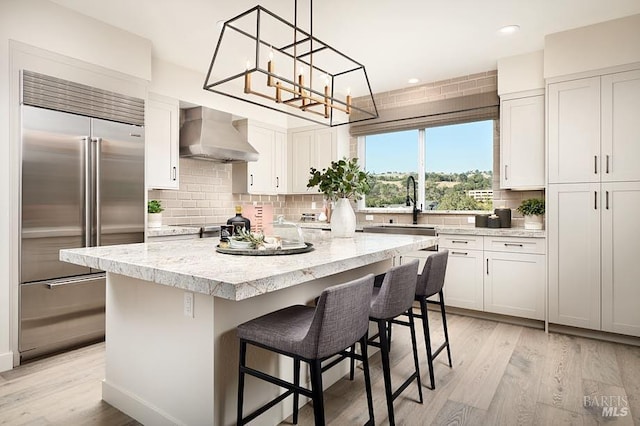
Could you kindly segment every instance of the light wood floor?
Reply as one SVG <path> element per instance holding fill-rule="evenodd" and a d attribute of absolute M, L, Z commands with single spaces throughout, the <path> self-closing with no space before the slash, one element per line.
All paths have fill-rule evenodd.
<path fill-rule="evenodd" d="M 417 403 L 417 388 L 411 385 L 395 402 L 396 424 L 401 425 L 447 425 L 451 424 L 490 425 L 551 425 L 640 424 L 640 348 L 553 333 L 547 334 L 540 330 L 449 314 L 448 319 L 454 367 L 448 368 L 445 353 L 435 362 L 436 390 L 427 389 L 428 375 L 424 358 L 424 342 L 418 343 L 425 400 L 423 404 Z M 104 345 L 98 344 L 24 365 L 0 375 L 0 425 L 134 425 L 139 424 L 101 400 L 101 380 L 104 374 Z M 325 410 L 328 425 L 363 425 L 367 418 L 362 373 L 358 370 L 355 381 L 341 380 L 325 392 Z M 409 374 L 412 364 L 408 335 L 402 328 L 395 326 L 391 357 L 393 376 L 398 384 L 403 374 Z M 376 425 L 388 424 L 379 355 L 372 356 L 372 375 Z M 609 397 L 611 405 L 628 408 L 629 414 L 623 417 L 602 417 L 601 407 L 584 408 L 585 395 L 590 399 Z M 430 313 L 434 345 L 442 338 L 440 321 L 435 313 Z M 313 425 L 312 408 L 306 405 L 301 411 L 300 425 Z"/>

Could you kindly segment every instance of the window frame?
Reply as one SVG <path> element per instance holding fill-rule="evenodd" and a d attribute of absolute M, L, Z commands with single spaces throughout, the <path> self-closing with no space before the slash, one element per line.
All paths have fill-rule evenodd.
<path fill-rule="evenodd" d="M 417 205 L 422 207 L 419 213 L 436 214 L 467 214 L 465 215 L 492 212 L 488 210 L 423 210 L 426 203 L 425 195 L 426 185 L 425 173 L 426 174 L 426 127 L 417 128 L 418 132 L 418 158 Z M 385 213 L 391 214 L 396 213 L 412 213 L 412 207 L 366 207 L 366 195 L 356 203 L 358 212 Z M 363 160 L 364 169 L 366 170 L 366 135 L 357 136 L 357 157 Z M 493 141 L 495 138 L 495 126 L 497 118 L 480 118 L 482 119 L 467 121 L 468 122 L 492 121 L 494 130 L 492 133 L 492 158 L 495 158 L 494 153 L 495 147 Z M 465 122 L 442 124 L 433 127 L 437 127 L 449 125 L 464 124 Z M 495 170 L 495 165 L 492 160 L 492 174 Z M 392 130 L 384 133 L 392 133 L 395 131 Z"/>

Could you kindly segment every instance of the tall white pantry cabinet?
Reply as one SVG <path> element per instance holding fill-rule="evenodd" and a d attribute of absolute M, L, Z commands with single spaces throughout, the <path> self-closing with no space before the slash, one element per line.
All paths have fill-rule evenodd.
<path fill-rule="evenodd" d="M 640 69 L 552 83 L 548 84 L 548 203 L 547 208 L 549 251 L 549 322 L 559 324 L 630 335 L 640 336 L 640 227 L 636 221 L 640 210 Z"/>

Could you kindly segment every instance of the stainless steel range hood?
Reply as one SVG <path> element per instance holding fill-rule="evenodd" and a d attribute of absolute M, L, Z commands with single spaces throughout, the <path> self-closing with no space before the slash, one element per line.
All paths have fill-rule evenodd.
<path fill-rule="evenodd" d="M 180 130 L 180 156 L 217 162 L 232 163 L 255 161 L 259 159 L 259 154 L 253 147 L 236 129 L 232 124 L 232 118 L 231 114 L 203 107 L 197 107 L 184 110 L 184 121 Z"/>

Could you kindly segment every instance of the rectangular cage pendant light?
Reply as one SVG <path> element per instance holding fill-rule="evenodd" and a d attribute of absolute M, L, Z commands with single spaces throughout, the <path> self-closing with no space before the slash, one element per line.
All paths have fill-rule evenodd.
<path fill-rule="evenodd" d="M 224 23 L 205 81 L 203 89 L 328 126 L 336 126 L 379 117 L 364 66 L 313 36 L 313 18 L 310 33 L 297 27 L 297 16 L 293 24 L 258 5 Z M 297 4 L 296 0 L 295 15 L 297 15 Z"/>

